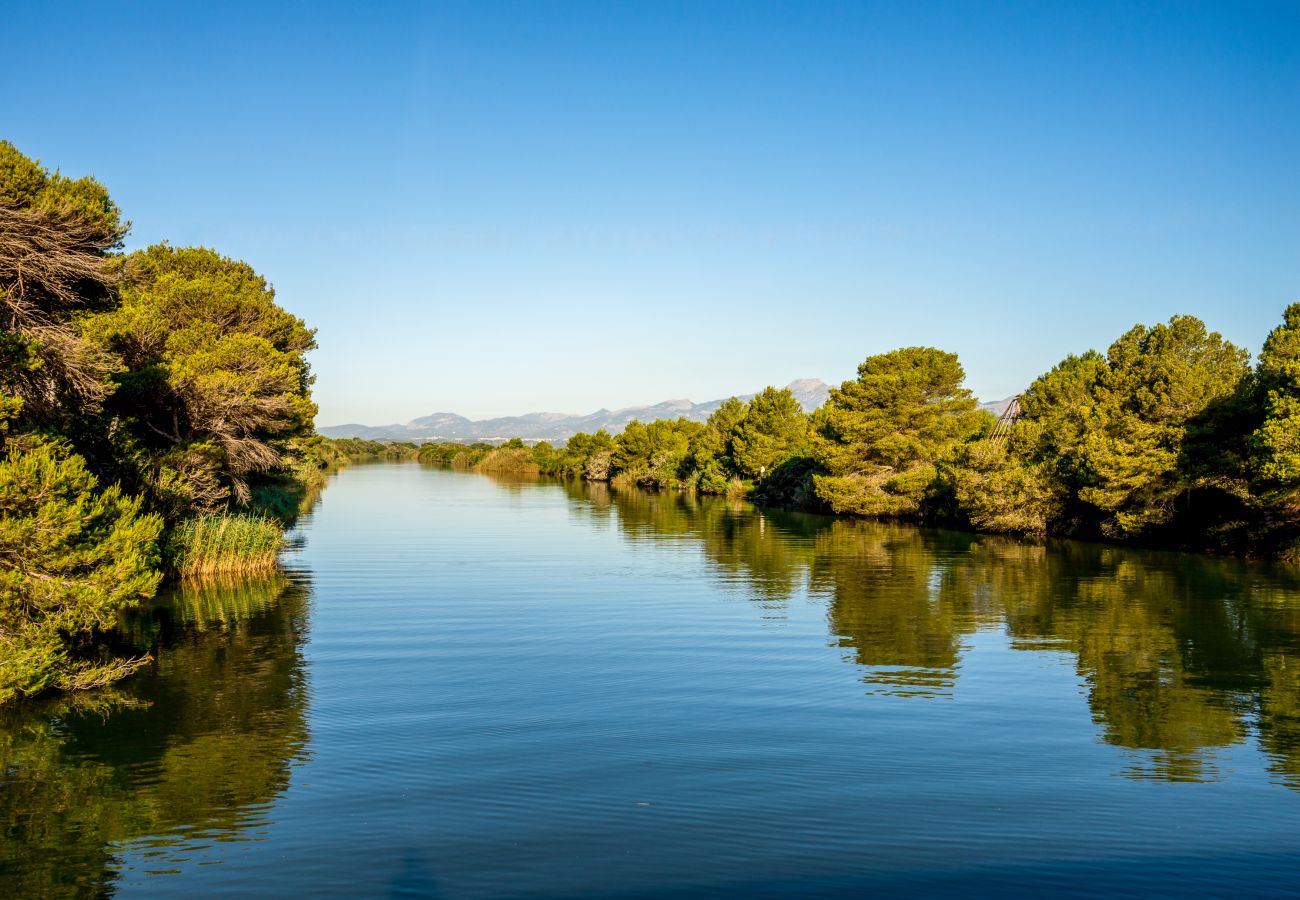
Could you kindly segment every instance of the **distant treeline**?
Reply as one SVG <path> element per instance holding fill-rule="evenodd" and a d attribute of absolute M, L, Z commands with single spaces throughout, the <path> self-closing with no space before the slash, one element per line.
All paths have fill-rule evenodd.
<path fill-rule="evenodd" d="M 747 403 L 731 398 L 704 423 L 681 419 L 631 423 L 618 435 L 578 433 L 560 448 L 544 442 L 529 447 L 517 438 L 503 445 L 425 444 L 417 450 L 420 461 L 490 472 L 530 473 L 712 494 L 749 495 L 760 502 L 812 510 L 1032 536 L 1057 535 L 1256 555 L 1300 558 L 1300 304 L 1293 304 L 1267 339 L 1253 369 L 1246 354 L 1192 316 L 1175 316 L 1166 324 L 1133 327 L 1103 352 L 1071 356 L 1034 381 L 1019 399 L 1019 415 L 1007 429 L 975 403 L 956 355 L 931 348 L 906 348 L 871 357 L 814 412 L 806 415 L 790 391 L 768 388 Z"/>
<path fill-rule="evenodd" d="M 274 571 L 284 531 L 321 482 L 306 352 L 315 346 L 313 330 L 276 304 L 271 286 L 249 266 L 211 250 L 157 245 L 125 255 L 121 250 L 129 226 L 104 187 L 91 178 L 68 179 L 0 140 L 0 703 L 53 688 L 89 688 L 126 675 L 143 660 L 115 658 L 103 636 L 117 625 L 120 612 L 153 596 L 162 577 Z"/>
<path fill-rule="evenodd" d="M 356 438 L 319 438 L 315 450 L 316 457 L 322 465 L 328 468 L 343 466 L 355 461 L 368 460 L 413 460 L 418 456 L 419 446 L 408 442 L 382 442 Z"/>

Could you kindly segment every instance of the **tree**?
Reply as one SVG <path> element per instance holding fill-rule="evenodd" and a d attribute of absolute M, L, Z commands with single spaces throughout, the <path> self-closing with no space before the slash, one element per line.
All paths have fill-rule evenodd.
<path fill-rule="evenodd" d="M 0 141 L 0 328 L 4 331 L 0 352 L 0 411 L 23 427 L 37 426 L 62 430 L 96 409 L 110 389 L 108 378 L 116 366 L 111 356 L 82 338 L 73 325 L 74 317 L 110 306 L 115 275 L 107 265 L 106 252 L 119 247 L 127 228 L 104 187 L 90 178 L 71 180 L 56 172 L 52 174 L 5 141 Z"/>
<path fill-rule="evenodd" d="M 1285 312 L 1283 324 L 1272 330 L 1264 345 L 1256 369 L 1256 387 L 1262 399 L 1263 421 L 1252 437 L 1257 483 L 1262 491 L 1277 498 L 1295 499 L 1300 489 L 1300 303 L 1290 304 Z"/>
<path fill-rule="evenodd" d="M 908 517 L 920 514 L 923 500 L 935 483 L 940 463 L 951 458 L 959 446 L 985 428 L 987 417 L 979 411 L 970 391 L 961 386 L 965 376 L 956 355 L 931 348 L 910 347 L 867 358 L 858 368 L 859 377 L 831 390 L 830 398 L 813 419 L 813 449 L 816 459 L 830 474 L 814 476 L 814 492 L 836 512 L 889 517 Z"/>
<path fill-rule="evenodd" d="M 1197 421 L 1214 404 L 1232 396 L 1247 373 L 1247 354 L 1191 316 L 1173 316 L 1167 324 L 1134 327 L 1110 347 L 1085 412 L 1086 432 L 1074 453 L 1084 483 L 1077 496 L 1102 512 L 1104 534 L 1128 538 L 1173 520 L 1177 500 L 1195 485 L 1180 466 L 1185 442 Z"/>
<path fill-rule="evenodd" d="M 977 441 L 964 446 L 950 472 L 959 507 L 974 527 L 982 531 L 1016 533 L 1038 537 L 1059 528 L 1080 488 L 1086 481 L 1081 469 L 1079 450 L 1089 431 L 1097 386 L 1106 366 L 1104 357 L 1092 350 L 1080 356 L 1071 355 L 1035 381 L 1020 398 L 1020 415 L 1003 442 Z"/>
<path fill-rule="evenodd" d="M 119 611 L 153 595 L 159 579 L 157 543 L 162 523 L 156 515 L 142 514 L 140 498 L 124 497 L 115 485 L 101 490 L 82 459 L 47 441 L 25 448 L 11 446 L 0 465 L 0 704 L 15 696 L 30 696 L 53 686 L 66 689 L 94 686 L 129 673 L 138 662 L 109 659 L 93 654 L 90 640 L 95 630 L 115 627 Z"/>
<path fill-rule="evenodd" d="M 1052 477 L 1050 468 L 1044 463 L 1029 463 L 1009 450 L 1006 442 L 976 441 L 962 447 L 953 470 L 953 484 L 959 506 L 977 530 L 998 533 L 1010 533 L 1041 537 L 1058 516 L 1061 506 L 1061 487 Z"/>
<path fill-rule="evenodd" d="M 101 346 L 119 355 L 126 365 L 112 407 L 130 423 L 135 439 L 150 451 L 149 483 L 157 488 L 166 484 L 195 486 L 192 496 L 177 499 L 192 512 L 213 509 L 231 492 L 240 504 L 250 499 L 249 478 L 284 469 L 295 439 L 310 435 L 315 409 L 309 390 L 312 379 L 304 354 L 315 347 L 314 332 L 275 303 L 273 289 L 249 266 L 205 248 L 173 248 L 164 243 L 130 255 L 123 262 L 122 306 L 89 319 L 84 330 Z"/>
<path fill-rule="evenodd" d="M 747 406 L 743 418 L 734 426 L 732 444 L 736 468 L 743 474 L 752 477 L 761 477 L 768 471 L 788 459 L 807 452 L 808 430 L 808 418 L 798 401 L 790 390 L 767 387 L 753 398 Z"/>
<path fill-rule="evenodd" d="M 614 438 L 610 470 L 611 474 L 646 486 L 664 488 L 677 486 L 687 462 L 692 438 L 706 427 L 701 423 L 681 418 L 675 420 L 656 420 L 646 424 L 634 419 L 626 425 L 624 431 Z"/>

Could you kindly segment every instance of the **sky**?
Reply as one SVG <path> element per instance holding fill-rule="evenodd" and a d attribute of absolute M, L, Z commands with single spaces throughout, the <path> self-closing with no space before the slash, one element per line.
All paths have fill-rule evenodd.
<path fill-rule="evenodd" d="M 0 137 L 68 176 L 95 175 L 133 223 L 129 249 L 167 240 L 247 260 L 276 287 L 278 301 L 319 331 L 312 359 L 319 424 L 402 422 L 440 410 L 477 418 L 542 410 L 577 413 L 681 398 L 703 401 L 813 376 L 838 384 L 867 356 L 903 346 L 931 345 L 960 354 L 970 388 L 984 400 L 1011 396 L 1069 353 L 1104 348 L 1131 326 L 1191 313 L 1253 353 L 1300 292 L 1300 3 L 802 3 L 491 3 L 33 3 L 5 0 L 6 66 L 0 81 Z"/>

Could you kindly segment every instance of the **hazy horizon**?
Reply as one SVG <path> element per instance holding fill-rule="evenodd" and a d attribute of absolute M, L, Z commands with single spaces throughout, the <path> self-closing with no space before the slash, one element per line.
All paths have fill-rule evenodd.
<path fill-rule="evenodd" d="M 1025 2 L 998 5 L 562 4 L 388 5 L 380 12 L 344 4 L 196 8 L 15 3 L 5 11 L 15 42 L 0 107 L 6 140 L 68 175 L 94 174 L 134 223 L 128 249 L 161 241 L 205 245 L 249 262 L 277 288 L 277 300 L 318 330 L 314 392 L 321 424 L 398 422 L 443 409 L 477 419 L 536 411 L 586 411 L 687 397 L 701 401 L 812 376 L 837 385 L 869 354 L 923 344 L 959 353 L 975 395 L 990 401 L 1014 394 L 1069 353 L 1104 348 L 1131 326 L 1191 313 L 1254 354 L 1300 286 L 1300 6 L 1282 3 L 1045 5 Z"/>

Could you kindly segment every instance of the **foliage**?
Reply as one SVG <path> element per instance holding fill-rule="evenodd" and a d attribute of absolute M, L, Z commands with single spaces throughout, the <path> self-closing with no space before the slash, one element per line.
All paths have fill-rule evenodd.
<path fill-rule="evenodd" d="M 1132 536 L 1173 519 L 1176 501 L 1192 487 L 1179 469 L 1183 445 L 1196 421 L 1212 404 L 1230 396 L 1247 373 L 1247 354 L 1208 330 L 1200 320 L 1189 316 L 1175 316 L 1166 324 L 1134 327 L 1111 346 L 1091 395 L 1093 401 L 1087 417 L 1087 431 L 1077 451 L 1079 468 L 1086 473 L 1087 483 L 1079 489 L 1079 498 L 1103 512 L 1102 531 L 1113 536 Z"/>
<path fill-rule="evenodd" d="M 11 446 L 0 465 L 0 703 L 17 696 L 31 696 L 51 687 L 70 688 L 90 686 L 128 674 L 134 664 L 97 654 L 92 642 L 96 631 L 113 628 L 120 611 L 152 596 L 158 584 L 156 543 L 162 526 L 158 516 L 141 513 L 141 499 L 123 496 L 115 485 L 102 489 L 81 458 L 48 441 L 25 447 Z"/>
<path fill-rule="evenodd" d="M 734 396 L 724 401 L 708 418 L 703 429 L 698 432 L 692 440 L 690 449 L 692 466 L 702 473 L 712 468 L 711 475 L 725 482 L 728 476 L 736 471 L 734 442 L 738 430 L 746 415 L 747 405 Z"/>
<path fill-rule="evenodd" d="M 502 474 L 510 473 L 514 474 L 537 475 L 541 473 L 541 467 L 534 457 L 535 451 L 522 446 L 514 447 L 508 446 L 492 450 L 474 466 L 478 471 Z"/>
<path fill-rule="evenodd" d="M 64 220 L 75 220 L 114 240 L 110 246 L 116 246 L 129 228 L 104 186 L 92 178 L 69 179 L 56 170 L 52 173 L 42 167 L 38 161 L 27 158 L 9 141 L 0 139 L 0 206 L 44 214 Z"/>
<path fill-rule="evenodd" d="M 834 389 L 813 422 L 814 456 L 829 474 L 813 476 L 816 494 L 836 512 L 885 517 L 913 517 L 922 513 L 922 504 L 938 477 L 940 465 L 954 457 L 960 445 L 986 427 L 986 416 L 978 410 L 970 392 L 961 386 L 965 375 L 955 355 L 931 348 L 912 347 L 870 357 L 858 367 L 859 378 Z"/>
<path fill-rule="evenodd" d="M 353 438 L 325 438 L 317 437 L 312 439 L 310 456 L 323 468 L 343 467 L 351 462 L 370 459 L 395 461 L 422 458 L 425 449 L 443 445 L 418 445 L 408 442 L 384 442 Z"/>
<path fill-rule="evenodd" d="M 167 547 L 184 547 L 211 523 L 194 515 L 224 516 L 233 501 L 254 510 L 263 550 L 237 549 L 238 567 L 265 567 L 282 540 L 283 528 L 308 502 L 322 480 L 312 430 L 311 378 L 304 354 L 315 345 L 311 331 L 275 304 L 270 287 L 248 266 L 205 249 L 155 247 L 123 257 L 118 252 L 128 228 L 105 188 L 92 178 L 67 179 L 0 140 L 0 452 L 0 552 L 7 564 L 0 581 L 0 701 L 50 688 L 85 688 L 128 673 L 139 661 L 118 659 L 109 650 L 118 610 L 151 596 L 159 583 L 159 539 L 165 526 Z"/>
<path fill-rule="evenodd" d="M 283 470 L 291 461 L 286 455 L 292 439 L 310 434 L 316 409 L 308 393 L 312 381 L 304 354 L 315 346 L 313 331 L 274 303 L 274 291 L 247 264 L 227 259 L 206 248 L 173 248 L 163 243 L 130 255 L 123 261 L 124 281 L 119 308 L 87 319 L 83 329 L 96 343 L 118 355 L 126 365 L 111 405 L 129 424 L 135 439 L 151 450 L 150 481 L 156 485 L 178 478 L 205 482 L 204 490 L 193 497 L 190 512 L 203 513 L 219 510 L 229 493 L 241 505 L 251 500 L 250 478 Z"/>
<path fill-rule="evenodd" d="M 998 533 L 1013 533 L 1040 537 L 1046 535 L 1050 523 L 1058 518 L 1062 500 L 1060 488 L 1053 480 L 1045 462 L 1030 464 L 1010 453 L 1004 443 L 980 441 L 963 445 L 953 469 L 953 485 L 959 505 L 977 530 Z"/>
<path fill-rule="evenodd" d="M 747 406 L 742 417 L 731 428 L 732 455 L 738 472 L 747 477 L 761 478 L 770 469 L 793 457 L 807 455 L 808 417 L 790 390 L 768 387 L 753 398 Z"/>
<path fill-rule="evenodd" d="M 170 530 L 165 547 L 165 560 L 169 570 L 184 578 L 238 575 L 264 574 L 275 571 L 279 553 L 284 545 L 284 531 L 279 521 L 264 516 L 227 513 L 220 513 L 187 518 Z"/>
<path fill-rule="evenodd" d="M 628 423 L 623 432 L 614 438 L 610 466 L 611 476 L 623 482 L 658 488 L 673 488 L 681 485 L 683 477 L 688 474 L 687 464 L 690 456 L 691 439 L 706 427 L 700 423 L 681 418 L 674 420 L 658 420 L 645 424 L 634 419 Z"/>
<path fill-rule="evenodd" d="M 107 251 L 119 246 L 126 229 L 104 187 L 88 178 L 74 180 L 49 172 L 20 153 L 10 142 L 0 140 L 0 329 L 0 413 L 8 420 L 24 415 L 25 424 L 65 431 L 78 417 L 95 412 L 110 389 L 108 378 L 116 364 L 112 357 L 82 338 L 75 327 L 75 317 L 111 304 L 115 276 L 108 264 Z"/>
<path fill-rule="evenodd" d="M 1296 496 L 1300 489 L 1300 303 L 1290 304 L 1284 314 L 1284 323 L 1272 331 L 1265 342 L 1258 362 L 1256 377 L 1264 418 L 1262 423 L 1252 436 L 1255 459 L 1256 480 L 1262 489 L 1293 505 L 1299 501 Z"/>

